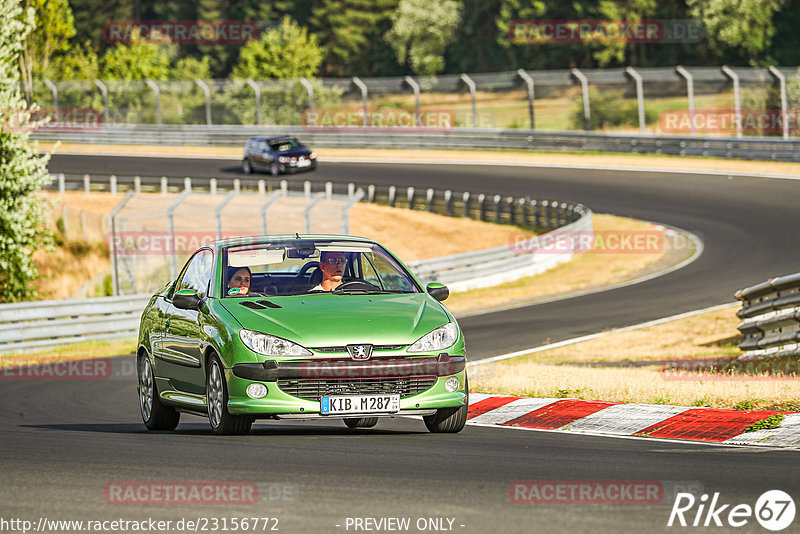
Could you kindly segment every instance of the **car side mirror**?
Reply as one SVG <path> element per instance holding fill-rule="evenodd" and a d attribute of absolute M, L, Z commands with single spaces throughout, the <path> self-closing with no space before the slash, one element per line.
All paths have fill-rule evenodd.
<path fill-rule="evenodd" d="M 440 302 L 446 300 L 449 296 L 450 292 L 446 285 L 436 282 L 432 282 L 427 285 L 426 288 L 427 293 Z"/>
<path fill-rule="evenodd" d="M 193 289 L 182 289 L 173 294 L 172 302 L 175 307 L 180 309 L 193 310 L 199 309 L 201 299 Z"/>

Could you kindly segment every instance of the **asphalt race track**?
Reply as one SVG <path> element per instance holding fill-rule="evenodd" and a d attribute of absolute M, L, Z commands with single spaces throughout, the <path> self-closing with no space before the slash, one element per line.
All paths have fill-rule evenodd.
<path fill-rule="evenodd" d="M 91 381 L 0 379 L 0 415 L 5 423 L 0 431 L 0 514 L 3 518 L 40 519 L 148 519 L 276 517 L 280 532 L 389 532 L 352 526 L 352 518 L 409 517 L 412 532 L 451 531 L 469 533 L 544 532 L 654 532 L 699 530 L 667 525 L 676 491 L 683 487 L 709 494 L 720 492 L 719 504 L 754 504 L 764 490 L 781 489 L 800 501 L 800 457 L 796 451 L 723 446 L 470 426 L 458 435 L 430 435 L 418 419 L 383 420 L 375 429 L 352 433 L 336 422 L 257 423 L 248 437 L 214 437 L 203 419 L 184 415 L 176 433 L 147 433 L 141 423 L 131 356 L 114 359 L 111 378 Z M 635 172 L 585 171 L 492 166 L 347 164 L 323 162 L 318 171 L 287 179 L 446 187 L 454 189 L 580 201 L 594 210 L 662 222 L 691 231 L 704 239 L 705 254 L 686 268 L 635 286 L 513 310 L 461 319 L 471 358 L 480 358 L 674 314 L 732 300 L 733 291 L 773 276 L 799 271 L 800 251 L 790 236 L 797 221 L 798 183 L 788 180 Z M 534 504 L 513 502 L 509 485 L 518 480 L 559 481 L 653 481 L 665 489 L 658 504 Z M 257 483 L 259 490 L 257 503 L 230 505 L 173 505 L 117 504 L 107 496 L 108 485 L 147 481 L 162 483 L 201 481 Z M 55 156 L 50 165 L 51 172 L 155 176 L 243 178 L 233 161 Z M 764 532 L 754 518 L 736 532 Z M 428 522 L 418 529 L 418 519 L 446 518 L 437 530 Z M 694 521 L 697 505 L 685 517 Z"/>

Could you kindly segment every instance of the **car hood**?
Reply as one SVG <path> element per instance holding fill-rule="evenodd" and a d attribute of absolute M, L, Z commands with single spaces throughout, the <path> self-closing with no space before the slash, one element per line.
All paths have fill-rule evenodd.
<path fill-rule="evenodd" d="M 351 343 L 392 344 L 410 344 L 432 330 L 450 321 L 450 317 L 436 300 L 425 293 L 386 295 L 342 295 L 326 293 L 286 297 L 242 299 L 222 298 L 223 304 L 244 328 L 275 335 L 295 342 L 307 347 L 339 346 Z M 255 302 L 268 301 L 281 307 L 277 308 L 252 309 L 242 304 L 246 301 Z"/>

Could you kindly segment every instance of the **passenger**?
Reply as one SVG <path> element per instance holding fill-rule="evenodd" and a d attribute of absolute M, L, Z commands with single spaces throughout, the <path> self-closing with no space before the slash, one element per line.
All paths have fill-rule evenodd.
<path fill-rule="evenodd" d="M 347 262 L 347 258 L 343 252 L 322 252 L 320 256 L 320 263 L 319 267 L 323 276 L 322 282 L 308 291 L 331 291 L 338 287 L 342 283 L 342 279 Z"/>
<path fill-rule="evenodd" d="M 230 296 L 245 296 L 249 293 L 251 281 L 251 270 L 247 267 L 238 268 L 234 267 L 229 267 L 227 273 L 227 289 L 226 294 Z"/>

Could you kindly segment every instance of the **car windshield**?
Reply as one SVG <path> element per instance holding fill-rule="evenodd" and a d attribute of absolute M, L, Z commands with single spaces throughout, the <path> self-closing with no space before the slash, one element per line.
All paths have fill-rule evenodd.
<path fill-rule="evenodd" d="M 223 297 L 270 296 L 284 296 L 319 293 L 356 294 L 419 293 L 420 289 L 401 265 L 379 245 L 367 242 L 324 240 L 297 240 L 293 241 L 233 245 L 225 248 L 223 252 L 224 269 Z M 334 290 L 329 292 L 330 283 L 322 284 L 326 278 L 336 281 Z"/>
<path fill-rule="evenodd" d="M 271 141 L 269 144 L 272 149 L 279 152 L 283 152 L 295 148 L 304 146 L 295 138 L 288 138 L 275 141 Z"/>

